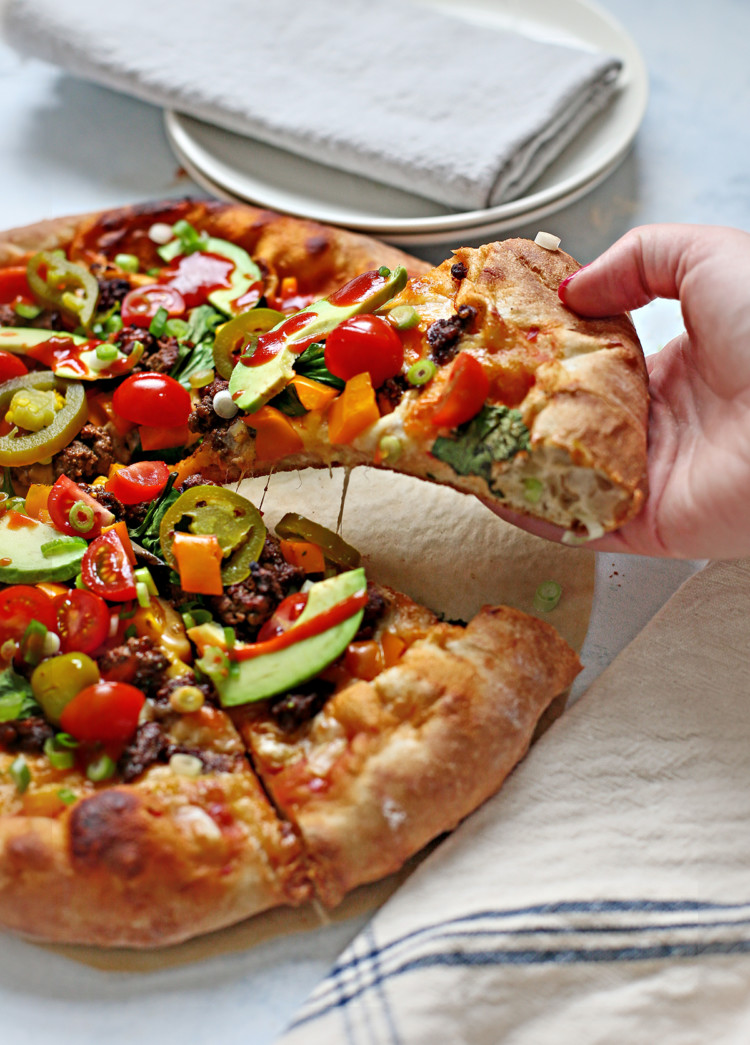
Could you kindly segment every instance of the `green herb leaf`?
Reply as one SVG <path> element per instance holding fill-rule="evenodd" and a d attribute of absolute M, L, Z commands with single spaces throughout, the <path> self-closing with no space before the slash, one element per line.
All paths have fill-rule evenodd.
<path fill-rule="evenodd" d="M 141 524 L 131 532 L 131 538 L 149 552 L 161 559 L 162 555 L 161 546 L 159 538 L 159 529 L 162 517 L 170 506 L 175 502 L 180 495 L 173 488 L 177 473 L 171 473 L 166 486 L 159 498 L 151 504 Z"/>
<path fill-rule="evenodd" d="M 437 438 L 431 448 L 432 455 L 446 463 L 459 475 L 473 474 L 484 478 L 492 489 L 492 463 L 511 459 L 516 453 L 530 449 L 530 434 L 518 411 L 501 405 L 485 405 L 476 417 L 457 428 L 455 436 Z"/>
<path fill-rule="evenodd" d="M 308 412 L 300 401 L 296 391 L 293 386 L 288 386 L 277 395 L 270 400 L 269 405 L 274 407 L 286 415 L 292 417 L 302 416 Z"/>
<path fill-rule="evenodd" d="M 325 347 L 323 343 L 314 342 L 310 345 L 298 356 L 294 366 L 295 371 L 301 375 L 342 390 L 346 383 L 341 379 L 332 375 L 325 365 L 324 354 Z"/>
<path fill-rule="evenodd" d="M 30 683 L 22 676 L 18 674 L 10 667 L 0 673 L 0 722 L 24 719 L 37 714 L 41 714 L 41 710 L 34 698 Z"/>

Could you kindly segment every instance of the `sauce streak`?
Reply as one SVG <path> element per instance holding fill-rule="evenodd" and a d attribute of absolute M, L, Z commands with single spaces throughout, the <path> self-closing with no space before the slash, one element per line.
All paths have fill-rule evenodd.
<path fill-rule="evenodd" d="M 330 304 L 341 307 L 354 305 L 360 303 L 387 283 L 387 277 L 380 275 L 379 270 L 371 270 L 357 276 L 329 295 L 328 300 Z"/>
<path fill-rule="evenodd" d="M 326 610 L 302 622 L 296 624 L 270 639 L 260 642 L 237 646 L 228 652 L 231 659 L 238 662 L 288 647 L 297 642 L 322 633 L 348 619 L 364 607 L 367 602 L 367 591 L 363 590 L 345 599 Z"/>
<path fill-rule="evenodd" d="M 196 251 L 190 254 L 179 257 L 164 270 L 162 279 L 179 291 L 185 300 L 186 307 L 191 308 L 203 303 L 207 300 L 209 294 L 216 290 L 229 288 L 231 284 L 231 276 L 235 267 L 232 261 L 225 257 L 207 252 Z"/>
<path fill-rule="evenodd" d="M 277 355 L 281 350 L 289 337 L 303 329 L 307 323 L 315 318 L 314 313 L 299 313 L 292 316 L 276 329 L 261 335 L 258 339 L 256 347 L 251 356 L 244 356 L 239 359 L 245 366 L 256 367 L 264 364 Z M 299 354 L 307 347 L 317 339 L 313 336 L 307 339 L 303 338 L 296 342 L 287 346 L 292 352 Z"/>

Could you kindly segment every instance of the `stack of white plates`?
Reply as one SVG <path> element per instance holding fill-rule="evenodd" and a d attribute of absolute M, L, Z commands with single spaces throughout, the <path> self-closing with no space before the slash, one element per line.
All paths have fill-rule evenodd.
<path fill-rule="evenodd" d="M 429 0 L 435 6 L 477 23 L 510 29 L 547 40 L 595 48 L 620 57 L 623 65 L 614 99 L 553 162 L 526 195 L 505 204 L 461 213 L 423 198 L 314 162 L 170 110 L 165 115 L 166 134 L 178 159 L 193 180 L 219 198 L 249 202 L 278 211 L 350 228 L 405 246 L 453 241 L 459 233 L 471 239 L 492 235 L 555 212 L 589 192 L 613 171 L 627 153 L 644 115 L 648 93 L 648 76 L 642 56 L 632 39 L 612 17 L 586 0 Z"/>

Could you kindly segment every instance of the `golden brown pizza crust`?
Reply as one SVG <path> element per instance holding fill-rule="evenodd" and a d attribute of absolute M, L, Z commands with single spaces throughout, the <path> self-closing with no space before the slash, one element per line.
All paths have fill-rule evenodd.
<path fill-rule="evenodd" d="M 578 268 L 578 263 L 562 251 L 549 251 L 527 240 L 517 239 L 454 251 L 454 256 L 429 272 L 415 276 L 387 306 L 413 305 L 420 317 L 419 326 L 405 335 L 404 374 L 415 360 L 432 351 L 426 335 L 433 322 L 450 320 L 464 307 L 472 311 L 456 349 L 478 359 L 491 384 L 487 403 L 516 411 L 528 430 L 531 448 L 492 463 L 491 474 L 461 473 L 432 452 L 437 436 L 452 437 L 450 429 L 436 429 L 429 419 L 448 383 L 453 355 L 449 355 L 426 387 L 408 389 L 392 410 L 381 398 L 381 418 L 346 445 L 331 445 L 326 418 L 313 412 L 292 422 L 304 448 L 292 457 L 270 461 L 257 459 L 252 426 L 239 420 L 227 431 L 215 432 L 184 466 L 220 481 L 232 481 L 247 475 L 307 466 L 372 464 L 441 483 L 475 495 L 489 505 L 539 517 L 583 536 L 594 537 L 620 526 L 640 510 L 647 492 L 648 379 L 642 350 L 629 316 L 590 320 L 579 317 L 562 305 L 557 293 L 560 282 Z M 399 442 L 399 453 L 390 458 L 382 454 L 383 438 Z M 534 497 L 528 497 L 529 481 L 535 486 Z"/>
<path fill-rule="evenodd" d="M 450 830 L 496 790 L 527 750 L 540 717 L 551 702 L 567 689 L 581 668 L 577 657 L 550 625 L 512 609 L 485 607 L 465 628 L 437 623 L 409 648 L 398 663 L 369 682 L 356 681 L 337 692 L 301 735 L 285 736 L 260 712 L 250 709 L 239 715 L 239 726 L 249 746 L 254 763 L 277 807 L 294 822 L 303 840 L 316 890 L 326 904 L 335 905 L 351 888 L 393 872 L 431 840 Z"/>

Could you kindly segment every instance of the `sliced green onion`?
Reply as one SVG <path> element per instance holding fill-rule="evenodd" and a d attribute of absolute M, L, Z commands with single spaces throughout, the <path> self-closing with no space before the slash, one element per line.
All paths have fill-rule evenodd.
<path fill-rule="evenodd" d="M 142 567 L 134 570 L 134 578 L 137 583 L 143 583 L 150 595 L 157 596 L 159 595 L 158 589 L 148 568 L 146 567 Z"/>
<path fill-rule="evenodd" d="M 158 338 L 164 334 L 167 321 L 169 317 L 167 309 L 160 306 L 152 319 L 148 329 L 150 334 Z"/>
<path fill-rule="evenodd" d="M 17 792 L 21 794 L 26 791 L 31 781 L 31 773 L 24 757 L 20 755 L 8 766 L 8 771 L 16 787 Z"/>
<path fill-rule="evenodd" d="M 420 321 L 420 316 L 416 309 L 410 305 L 402 305 L 394 308 L 388 313 L 388 318 L 391 324 L 398 330 L 407 330 L 417 326 Z"/>
<path fill-rule="evenodd" d="M 429 382 L 433 377 L 437 371 L 437 367 L 434 362 L 428 359 L 421 359 L 410 367 L 406 375 L 407 381 L 414 386 L 422 386 Z"/>
<path fill-rule="evenodd" d="M 68 520 L 71 526 L 80 533 L 88 533 L 94 528 L 95 520 L 95 515 L 93 507 L 83 501 L 77 501 L 71 507 L 68 514 Z"/>
<path fill-rule="evenodd" d="M 73 547 L 88 547 L 87 542 L 82 538 L 65 536 L 48 541 L 40 546 L 43 557 L 50 558 L 58 554 L 70 551 Z"/>
<path fill-rule="evenodd" d="M 31 303 L 23 302 L 18 302 L 13 307 L 16 314 L 22 318 L 32 320 L 38 317 L 42 310 L 40 306 Z"/>
<path fill-rule="evenodd" d="M 20 653 L 24 662 L 30 665 L 35 666 L 44 658 L 45 641 L 49 631 L 44 624 L 32 618 L 25 630 L 20 645 Z"/>
<path fill-rule="evenodd" d="M 84 581 L 81 573 L 76 575 L 74 582 L 74 587 L 81 590 L 86 590 L 86 585 Z"/>
<path fill-rule="evenodd" d="M 118 348 L 113 344 L 105 342 L 96 347 L 96 356 L 98 360 L 105 362 L 110 362 L 116 359 L 120 355 Z"/>
<path fill-rule="evenodd" d="M 234 627 L 224 627 L 224 636 L 228 651 L 229 650 L 233 649 L 236 643 L 236 635 Z"/>
<path fill-rule="evenodd" d="M 121 270 L 133 273 L 138 272 L 140 265 L 139 258 L 135 255 L 127 253 L 117 253 L 114 258 L 114 262 Z"/>
<path fill-rule="evenodd" d="M 53 767 L 57 769 L 70 769 L 74 764 L 74 752 L 70 749 L 60 749 L 57 745 L 55 737 L 49 737 L 45 740 L 44 747 L 44 753 Z"/>
<path fill-rule="evenodd" d="M 542 495 L 544 488 L 544 484 L 540 479 L 533 477 L 523 478 L 524 492 L 524 498 L 530 503 L 534 504 L 538 503 Z"/>
<path fill-rule="evenodd" d="M 105 334 L 106 333 L 115 333 L 120 331 L 123 327 L 123 321 L 121 315 L 118 313 L 114 313 L 106 318 L 103 324 Z"/>
<path fill-rule="evenodd" d="M 192 713 L 200 709 L 203 705 L 205 701 L 204 693 L 197 686 L 191 685 L 183 685 L 178 687 L 170 694 L 169 699 L 170 706 L 179 713 L 184 714 Z"/>
<path fill-rule="evenodd" d="M 388 278 L 391 274 L 391 270 L 386 266 L 381 266 L 378 270 L 378 275 L 384 278 Z"/>
<path fill-rule="evenodd" d="M 135 583 L 137 601 L 141 607 L 148 608 L 150 604 L 150 596 L 147 585 L 141 581 Z"/>
<path fill-rule="evenodd" d="M 390 463 L 395 462 L 401 455 L 403 448 L 401 440 L 396 435 L 384 435 L 379 442 L 379 450 L 382 458 Z"/>
<path fill-rule="evenodd" d="M 77 799 L 76 793 L 69 788 L 62 788 L 57 791 L 57 796 L 61 801 L 67 805 L 73 804 Z"/>
<path fill-rule="evenodd" d="M 55 741 L 59 748 L 61 747 L 73 749 L 78 747 L 79 741 L 69 733 L 61 732 L 55 735 Z"/>
<path fill-rule="evenodd" d="M 535 609 L 540 612 L 548 612 L 554 609 L 559 603 L 562 593 L 562 589 L 559 583 L 551 579 L 540 584 L 535 593 L 533 603 Z"/>
<path fill-rule="evenodd" d="M 104 753 L 88 765 L 86 769 L 86 777 L 93 782 L 100 782 L 108 779 L 112 777 L 116 770 L 116 765 L 112 758 Z"/>

